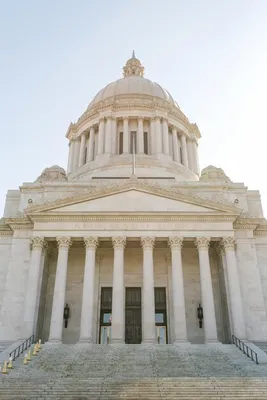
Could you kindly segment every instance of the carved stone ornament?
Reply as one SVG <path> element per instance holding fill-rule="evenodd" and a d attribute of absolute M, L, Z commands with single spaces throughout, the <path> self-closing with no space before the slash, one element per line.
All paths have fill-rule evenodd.
<path fill-rule="evenodd" d="M 221 241 L 221 243 L 224 249 L 230 249 L 234 250 L 235 248 L 235 246 L 236 242 L 234 237 L 223 237 Z"/>
<path fill-rule="evenodd" d="M 112 242 L 114 249 L 117 248 L 124 248 L 126 244 L 126 237 L 122 237 L 118 236 L 119 237 L 112 237 Z"/>
<path fill-rule="evenodd" d="M 38 249 L 42 249 L 44 245 L 44 238 L 42 237 L 32 237 L 31 240 L 30 244 L 30 248 L 31 250 Z"/>
<path fill-rule="evenodd" d="M 144 250 L 145 249 L 152 249 L 154 247 L 155 241 L 155 237 L 145 236 L 147 237 L 141 237 L 141 244 Z"/>
<path fill-rule="evenodd" d="M 181 248 L 183 244 L 183 237 L 170 237 L 168 242 L 171 249 L 181 249 Z"/>
<path fill-rule="evenodd" d="M 98 245 L 98 238 L 96 237 L 84 237 L 84 244 L 86 248 L 94 249 L 94 251 L 97 247 Z"/>
<path fill-rule="evenodd" d="M 69 248 L 71 246 L 72 242 L 71 237 L 67 237 L 68 236 L 64 237 L 57 237 L 56 239 L 58 246 L 58 248 Z"/>
<path fill-rule="evenodd" d="M 208 237 L 197 237 L 195 241 L 195 245 L 196 245 L 198 249 L 208 249 L 210 244 L 210 238 Z"/>

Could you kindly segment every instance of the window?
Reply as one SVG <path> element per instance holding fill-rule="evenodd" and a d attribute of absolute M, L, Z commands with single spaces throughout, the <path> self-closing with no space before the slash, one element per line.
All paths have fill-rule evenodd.
<path fill-rule="evenodd" d="M 144 132 L 144 154 L 147 154 L 148 156 L 148 133 L 146 132 Z"/>
<path fill-rule="evenodd" d="M 182 148 L 181 147 L 179 148 L 180 152 L 180 163 L 183 164 L 183 159 Z"/>
<path fill-rule="evenodd" d="M 122 154 L 123 152 L 123 132 L 119 132 L 119 154 Z"/>
<path fill-rule="evenodd" d="M 130 134 L 130 154 L 133 154 L 133 141 L 135 144 L 134 148 L 135 150 L 135 155 L 137 150 L 136 139 L 136 131 L 131 131 Z"/>

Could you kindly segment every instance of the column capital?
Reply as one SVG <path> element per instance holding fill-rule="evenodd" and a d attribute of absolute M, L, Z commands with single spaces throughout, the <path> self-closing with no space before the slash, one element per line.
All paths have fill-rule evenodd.
<path fill-rule="evenodd" d="M 42 250 L 45 243 L 44 237 L 40 237 L 36 236 L 35 237 L 31 237 L 30 242 L 30 250 L 40 249 Z"/>
<path fill-rule="evenodd" d="M 128 121 L 129 119 L 129 117 L 128 116 L 124 116 L 122 117 L 123 121 Z"/>
<path fill-rule="evenodd" d="M 196 245 L 198 249 L 208 249 L 210 244 L 210 237 L 197 237 L 195 241 L 195 245 Z"/>
<path fill-rule="evenodd" d="M 171 249 L 173 250 L 177 249 L 181 249 L 183 244 L 183 237 L 178 237 L 179 236 L 175 237 L 169 237 L 168 243 Z"/>
<path fill-rule="evenodd" d="M 96 249 L 98 245 L 98 237 L 93 237 L 89 236 L 91 237 L 86 237 L 82 238 L 84 239 L 84 245 L 86 249 L 90 248 L 91 249 L 96 250 Z"/>
<path fill-rule="evenodd" d="M 168 118 L 167 117 L 163 117 L 162 120 L 163 122 L 168 123 Z"/>
<path fill-rule="evenodd" d="M 145 236 L 146 237 L 141 237 L 141 244 L 144 250 L 145 249 L 153 249 L 155 242 L 155 237 Z"/>
<path fill-rule="evenodd" d="M 144 119 L 144 117 L 142 116 L 138 116 L 138 121 L 143 121 Z"/>
<path fill-rule="evenodd" d="M 99 119 L 99 123 L 101 123 L 105 121 L 105 118 L 104 117 L 100 117 Z"/>
<path fill-rule="evenodd" d="M 57 237 L 56 239 L 59 250 L 60 248 L 64 248 L 69 249 L 70 245 L 71 247 L 72 242 L 71 237 L 65 236 L 67 237 L 62 236 L 64 237 Z"/>
<path fill-rule="evenodd" d="M 172 133 L 177 134 L 177 129 L 174 125 L 171 127 Z"/>
<path fill-rule="evenodd" d="M 112 241 L 113 247 L 114 249 L 118 249 L 119 248 L 124 249 L 124 248 L 126 244 L 126 237 L 118 236 L 114 237 L 112 237 Z"/>
<path fill-rule="evenodd" d="M 234 250 L 235 248 L 236 242 L 234 237 L 223 237 L 221 241 L 222 249 L 225 250 L 230 249 Z"/>
<path fill-rule="evenodd" d="M 90 126 L 90 133 L 93 132 L 95 132 L 95 129 L 93 125 L 91 128 Z"/>

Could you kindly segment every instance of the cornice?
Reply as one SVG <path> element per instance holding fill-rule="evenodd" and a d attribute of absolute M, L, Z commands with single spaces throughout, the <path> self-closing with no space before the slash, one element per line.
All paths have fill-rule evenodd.
<path fill-rule="evenodd" d="M 124 94 L 113 96 L 88 107 L 75 124 L 71 124 L 66 135 L 67 138 L 72 139 L 76 137 L 82 126 L 88 124 L 91 120 L 108 111 L 116 112 L 135 109 L 136 110 L 145 110 L 149 112 L 157 111 L 162 117 L 166 116 L 166 112 L 173 118 L 180 122 L 188 131 L 192 131 L 192 127 L 195 132 L 195 127 L 190 123 L 188 119 L 179 108 L 162 99 L 148 95 Z"/>
<path fill-rule="evenodd" d="M 30 218 L 35 222 L 82 222 L 143 222 L 168 222 L 191 221 L 214 222 L 233 222 L 236 216 L 226 215 L 218 215 L 214 214 L 206 215 L 193 215 L 188 213 L 182 214 L 177 215 L 173 214 L 170 215 L 166 213 L 156 214 L 148 214 L 146 213 L 142 215 L 138 214 L 122 214 L 118 215 L 117 213 L 97 213 L 99 214 L 93 213 L 88 214 L 78 213 L 74 214 L 66 213 L 40 213 L 36 214 L 30 214 Z"/>
<path fill-rule="evenodd" d="M 240 210 L 233 206 L 222 202 L 210 200 L 209 198 L 199 197 L 187 191 L 183 191 L 174 187 L 163 185 L 157 183 L 153 184 L 135 179 L 132 179 L 119 182 L 112 182 L 111 184 L 94 188 L 90 188 L 85 192 L 72 194 L 71 196 L 60 198 L 56 200 L 28 207 L 25 211 L 27 215 L 37 212 L 48 211 L 62 206 L 74 204 L 107 196 L 125 192 L 131 190 L 137 190 L 146 193 L 184 202 L 201 206 L 208 208 L 212 208 L 217 211 L 222 212 L 229 213 L 237 217 L 240 213 Z"/>
<path fill-rule="evenodd" d="M 28 217 L 24 217 L 20 218 L 5 218 L 4 221 L 13 231 L 21 229 L 22 230 L 32 229 L 33 228 L 33 224 L 32 223 L 29 219 Z"/>

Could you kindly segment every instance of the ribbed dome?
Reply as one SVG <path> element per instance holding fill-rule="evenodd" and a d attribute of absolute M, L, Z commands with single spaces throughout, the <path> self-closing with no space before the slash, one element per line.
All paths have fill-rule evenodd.
<path fill-rule="evenodd" d="M 99 102 L 118 95 L 126 95 L 131 94 L 144 95 L 148 95 L 162 99 L 168 102 L 177 107 L 179 107 L 168 91 L 163 88 L 158 84 L 140 76 L 129 76 L 124 78 L 120 79 L 109 84 L 97 93 L 97 94 L 89 105 L 91 107 Z"/>
<path fill-rule="evenodd" d="M 99 102 L 120 95 L 128 95 L 132 94 L 141 95 L 148 95 L 152 97 L 159 98 L 170 103 L 174 106 L 179 107 L 175 101 L 167 90 L 166 90 L 157 83 L 143 77 L 144 72 L 144 68 L 139 60 L 135 56 L 134 51 L 132 57 L 127 61 L 125 66 L 123 70 L 124 77 L 109 84 L 97 93 L 97 94 L 89 105 L 88 109 L 93 106 Z"/>

